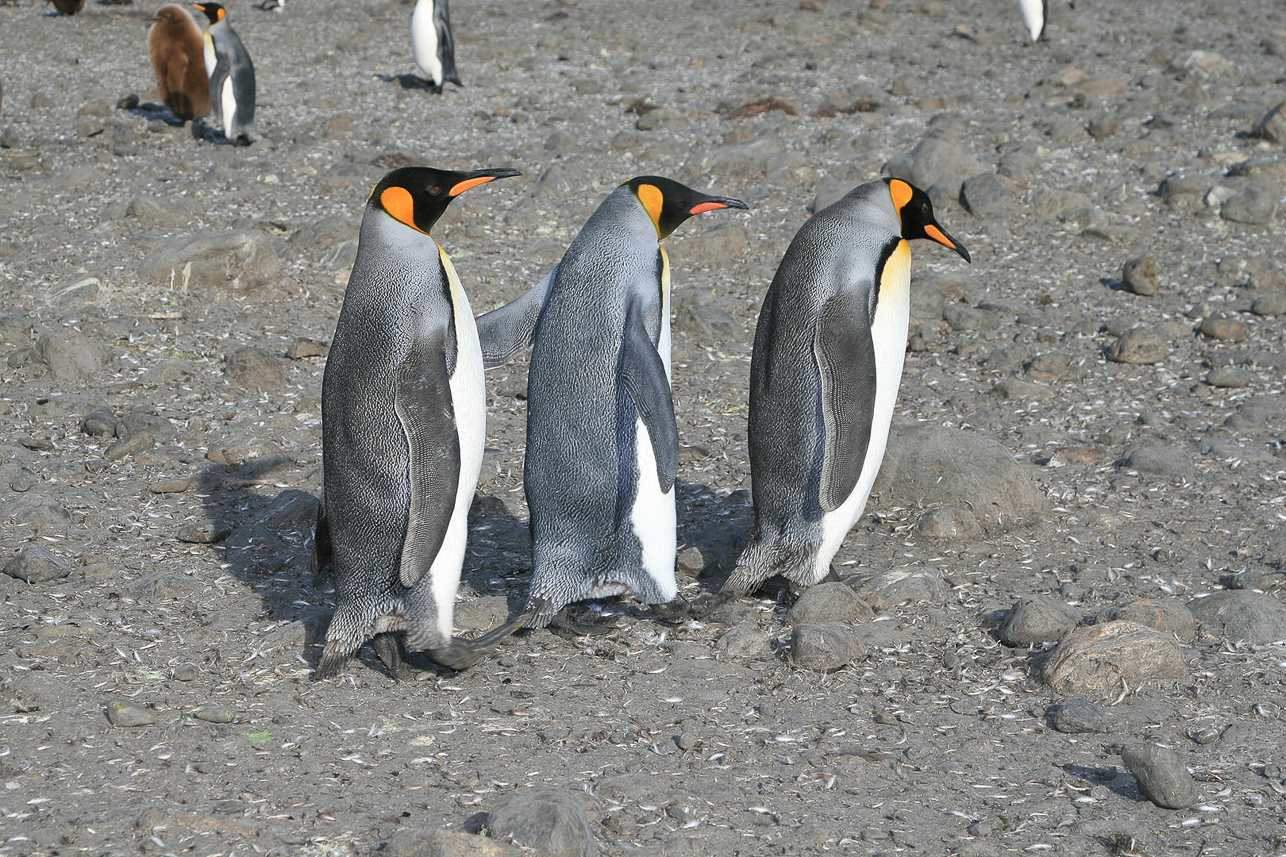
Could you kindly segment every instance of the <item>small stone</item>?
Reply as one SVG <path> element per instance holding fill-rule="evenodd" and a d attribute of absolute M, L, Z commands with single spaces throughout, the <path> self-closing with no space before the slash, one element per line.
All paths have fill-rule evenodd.
<path fill-rule="evenodd" d="M 226 724 L 234 722 L 235 716 L 232 710 L 216 705 L 203 707 L 192 712 L 192 717 L 205 722 Z"/>
<path fill-rule="evenodd" d="M 798 624 L 794 626 L 791 641 L 790 661 L 795 667 L 823 672 L 830 672 L 840 668 L 865 654 L 851 627 L 840 623 L 825 623 L 821 624 Z"/>
<path fill-rule="evenodd" d="M 156 445 L 157 441 L 156 437 L 147 429 L 140 429 L 128 433 L 111 443 L 104 451 L 103 456 L 110 461 L 116 461 L 148 451 Z"/>
<path fill-rule="evenodd" d="M 184 493 L 191 487 L 192 479 L 188 478 L 175 478 L 161 480 L 153 483 L 148 487 L 152 494 L 171 494 Z"/>
<path fill-rule="evenodd" d="M 489 813 L 486 826 L 488 834 L 492 839 L 513 843 L 525 851 L 530 850 L 547 857 L 593 857 L 599 850 L 591 831 L 580 799 L 570 792 L 556 789 L 537 789 L 518 793 L 501 799 Z"/>
<path fill-rule="evenodd" d="M 80 425 L 81 430 L 84 434 L 92 436 L 114 436 L 117 432 L 117 419 L 111 411 L 105 408 L 100 407 L 95 409 L 85 416 Z"/>
<path fill-rule="evenodd" d="M 177 533 L 177 538 L 181 541 L 194 544 L 212 544 L 221 542 L 227 539 L 233 529 L 226 525 L 209 521 L 183 526 Z"/>
<path fill-rule="evenodd" d="M 35 584 L 65 578 L 71 573 L 70 565 L 38 545 L 25 548 L 6 563 L 3 569 L 4 574 L 31 584 Z"/>
<path fill-rule="evenodd" d="M 228 355 L 226 362 L 226 374 L 230 382 L 239 387 L 260 392 L 279 388 L 285 384 L 285 378 L 281 367 L 275 358 L 258 348 L 246 347 L 239 349 Z"/>
<path fill-rule="evenodd" d="M 1204 319 L 1198 329 L 1200 333 L 1211 339 L 1237 341 L 1245 340 L 1249 335 L 1249 330 L 1246 324 L 1237 320 L 1220 315 L 1213 315 Z"/>
<path fill-rule="evenodd" d="M 962 203 L 969 212 L 976 215 L 996 212 L 1007 208 L 1010 192 L 993 172 L 985 172 L 963 182 L 960 197 Z"/>
<path fill-rule="evenodd" d="M 1055 597 L 1046 595 L 1022 597 L 1009 612 L 999 630 L 1000 639 L 1004 644 L 1013 647 L 1056 641 L 1061 639 L 1078 625 L 1081 617 L 1076 610 Z"/>
<path fill-rule="evenodd" d="M 676 746 L 681 750 L 686 752 L 695 748 L 699 745 L 700 741 L 698 737 L 690 732 L 684 732 L 674 737 Z"/>
<path fill-rule="evenodd" d="M 1286 605 L 1266 593 L 1244 590 L 1218 592 L 1189 602 L 1187 606 L 1206 630 L 1226 640 L 1256 643 L 1268 643 L 1286 639 Z"/>
<path fill-rule="evenodd" d="M 1171 635 L 1184 642 L 1191 642 L 1196 637 L 1196 621 L 1191 611 L 1182 603 L 1175 599 L 1158 599 L 1140 598 L 1121 606 L 1115 606 L 1107 609 L 1098 617 L 1100 623 L 1121 620 L 1133 622 Z"/>
<path fill-rule="evenodd" d="M 1253 135 L 1277 144 L 1286 144 L 1286 102 L 1282 102 L 1273 107 L 1258 121 L 1253 130 Z"/>
<path fill-rule="evenodd" d="M 292 360 L 299 360 L 314 357 L 326 357 L 329 351 L 329 346 L 311 339 L 298 337 L 292 341 L 285 355 Z"/>
<path fill-rule="evenodd" d="M 110 723 L 114 726 L 125 728 L 140 727 L 154 724 L 158 721 L 155 713 L 140 707 L 115 701 L 107 706 L 107 716 Z"/>
<path fill-rule="evenodd" d="M 52 379 L 58 382 L 72 382 L 84 380 L 98 373 L 102 368 L 106 358 L 106 348 L 100 343 L 80 334 L 70 334 L 59 331 L 43 333 L 33 347 L 32 358 L 47 368 Z"/>
<path fill-rule="evenodd" d="M 1123 692 L 1136 689 L 1145 682 L 1159 682 L 1175 680 L 1188 675 L 1188 669 L 1177 646 L 1171 637 L 1132 622 L 1114 621 L 1077 630 L 1066 636 L 1050 654 L 1042 669 L 1042 676 L 1055 692 L 1062 696 L 1082 695 L 1097 698 L 1113 698 Z"/>
<path fill-rule="evenodd" d="M 855 591 L 843 582 L 822 582 L 807 589 L 792 606 L 788 618 L 791 624 L 841 622 L 846 623 L 866 621 L 873 617 L 873 610 Z"/>
<path fill-rule="evenodd" d="M 1136 327 L 1128 330 L 1108 346 L 1105 353 L 1108 359 L 1114 362 L 1130 364 L 1151 364 L 1160 362 L 1169 356 L 1171 349 L 1169 344 L 1150 327 Z"/>
<path fill-rule="evenodd" d="M 744 619 L 737 622 L 715 642 L 714 649 L 731 657 L 762 657 L 771 653 L 771 642 L 768 636 L 753 619 Z"/>
<path fill-rule="evenodd" d="M 1150 445 L 1137 448 L 1126 458 L 1124 466 L 1145 475 L 1167 478 L 1177 481 L 1191 481 L 1195 475 L 1192 456 L 1185 448 L 1174 446 Z"/>
<path fill-rule="evenodd" d="M 174 667 L 172 675 L 175 680 L 185 682 L 194 680 L 199 677 L 200 669 L 195 663 L 185 662 Z"/>
<path fill-rule="evenodd" d="M 414 826 L 409 826 L 399 830 L 378 852 L 383 857 L 520 857 L 531 852 L 512 845 L 488 839 L 471 832 L 443 830 L 424 831 Z"/>
<path fill-rule="evenodd" d="M 886 611 L 898 605 L 920 603 L 941 604 L 946 598 L 947 587 L 940 571 L 933 566 L 910 566 L 880 573 L 860 587 L 859 594 L 876 611 Z"/>
<path fill-rule="evenodd" d="M 1122 753 L 1122 759 L 1126 768 L 1137 780 L 1143 795 L 1161 808 L 1180 809 L 1191 807 L 1200 801 L 1201 795 L 1193 778 L 1177 753 L 1173 750 L 1150 744 L 1135 744 L 1126 747 Z"/>
<path fill-rule="evenodd" d="M 705 568 L 705 559 L 700 549 L 694 546 L 689 546 L 679 552 L 677 558 L 677 566 L 679 571 L 685 575 L 692 578 L 700 577 Z"/>
<path fill-rule="evenodd" d="M 1262 316 L 1279 316 L 1286 315 L 1286 290 L 1279 290 L 1257 297 L 1252 305 L 1251 310 L 1254 314 Z"/>
<path fill-rule="evenodd" d="M 1280 189 L 1266 182 L 1265 183 L 1248 185 L 1223 202 L 1219 214 L 1225 220 L 1252 225 L 1261 225 L 1269 223 L 1276 213 L 1282 195 Z"/>
<path fill-rule="evenodd" d="M 981 534 L 982 529 L 973 513 L 967 509 L 948 506 L 927 510 L 916 523 L 916 532 L 926 538 L 949 540 L 973 538 Z"/>
<path fill-rule="evenodd" d="M 1123 280 L 1126 287 L 1129 291 L 1137 295 L 1148 296 L 1156 294 L 1159 288 L 1155 261 L 1150 254 L 1128 259 L 1123 268 Z"/>
<path fill-rule="evenodd" d="M 1051 706 L 1046 713 L 1051 727 L 1060 732 L 1071 734 L 1088 733 L 1100 733 L 1108 731 L 1108 714 L 1105 708 L 1083 697 L 1073 697 L 1058 705 Z"/>
<path fill-rule="evenodd" d="M 1255 373 L 1242 367 L 1226 366 L 1212 370 L 1206 377 L 1206 383 L 1214 387 L 1225 389 L 1238 389 L 1252 386 L 1257 380 Z"/>

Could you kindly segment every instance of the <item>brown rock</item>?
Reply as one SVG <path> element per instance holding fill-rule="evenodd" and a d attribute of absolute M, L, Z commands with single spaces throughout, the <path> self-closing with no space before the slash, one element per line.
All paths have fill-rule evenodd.
<path fill-rule="evenodd" d="M 1049 656 L 1042 668 L 1042 677 L 1058 695 L 1109 698 L 1137 688 L 1146 682 L 1172 681 L 1188 675 L 1188 669 L 1177 646 L 1170 636 L 1130 621 L 1114 621 L 1078 630 L 1067 636 Z"/>

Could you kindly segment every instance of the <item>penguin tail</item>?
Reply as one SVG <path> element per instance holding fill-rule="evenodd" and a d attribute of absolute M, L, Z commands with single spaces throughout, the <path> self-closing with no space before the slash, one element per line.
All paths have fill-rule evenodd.
<path fill-rule="evenodd" d="M 348 658 L 356 651 L 357 647 L 340 640 L 330 640 L 325 645 L 321 659 L 313 678 L 317 681 L 333 678 L 339 674 Z"/>
<path fill-rule="evenodd" d="M 507 638 L 527 624 L 529 615 L 524 613 L 477 637 L 469 639 L 457 637 L 452 637 L 445 646 L 428 647 L 428 654 L 434 661 L 455 670 L 463 670 L 472 666 L 495 649 Z"/>

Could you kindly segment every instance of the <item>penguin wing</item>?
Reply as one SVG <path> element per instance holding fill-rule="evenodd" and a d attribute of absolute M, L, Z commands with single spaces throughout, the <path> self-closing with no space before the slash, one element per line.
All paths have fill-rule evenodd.
<path fill-rule="evenodd" d="M 447 363 L 448 330 L 443 326 L 421 334 L 413 344 L 410 352 L 396 373 L 395 410 L 408 445 L 409 507 L 400 568 L 400 582 L 408 589 L 420 581 L 430 569 L 443 543 L 456 501 L 461 457 Z"/>
<path fill-rule="evenodd" d="M 438 0 L 434 6 L 434 23 L 438 39 L 438 51 L 442 66 L 443 80 L 452 82 L 458 85 L 462 85 L 459 77 L 454 58 L 454 43 L 450 25 L 448 5 L 447 0 Z"/>
<path fill-rule="evenodd" d="M 664 364 L 644 325 L 638 310 L 632 307 L 627 317 L 621 355 L 619 375 L 625 390 L 649 434 L 656 463 L 658 482 L 663 493 L 670 490 L 676 478 L 679 444 L 671 390 Z"/>
<path fill-rule="evenodd" d="M 819 503 L 825 512 L 840 508 L 852 492 L 861 475 L 871 435 L 871 421 L 875 403 L 877 370 L 875 350 L 869 324 L 869 288 L 843 291 L 823 303 L 814 340 L 814 354 L 820 373 L 825 446 L 819 489 Z"/>
<path fill-rule="evenodd" d="M 488 369 L 495 368 L 508 362 L 522 350 L 530 347 L 534 339 L 537 322 L 552 288 L 558 269 L 556 265 L 547 276 L 525 294 L 506 305 L 478 316 L 475 320 L 483 355 L 484 367 Z"/>

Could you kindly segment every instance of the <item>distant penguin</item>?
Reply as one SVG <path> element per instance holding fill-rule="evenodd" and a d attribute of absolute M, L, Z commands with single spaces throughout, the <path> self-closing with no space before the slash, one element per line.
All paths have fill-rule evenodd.
<path fill-rule="evenodd" d="M 459 670 L 471 665 L 521 625 L 516 619 L 474 640 L 453 639 L 454 604 L 465 551 L 467 519 L 483 455 L 485 404 L 482 358 L 470 305 L 448 255 L 427 233 L 456 196 L 483 183 L 520 174 L 509 168 L 458 172 L 407 166 L 390 172 L 372 191 L 362 222 L 357 254 L 325 368 L 322 392 L 323 510 L 317 533 L 318 560 L 332 562 L 337 601 L 317 675 L 320 679 L 337 673 L 346 659 L 370 639 L 395 678 L 401 673 L 401 643 L 426 651 L 435 661 Z"/>
<path fill-rule="evenodd" d="M 255 103 L 255 75 L 252 61 L 241 40 L 226 19 L 226 10 L 220 3 L 205 2 L 191 4 L 206 15 L 209 25 L 204 34 L 204 60 L 209 79 L 209 95 L 216 124 L 228 142 L 237 145 L 248 145 L 258 138 L 254 123 Z"/>
<path fill-rule="evenodd" d="M 446 80 L 462 87 L 455 63 L 454 54 L 454 43 L 449 17 L 448 0 L 417 0 L 412 16 L 412 40 L 415 60 L 432 91 L 440 93 Z"/>
<path fill-rule="evenodd" d="M 674 486 L 678 461 L 678 438 L 670 386 L 670 269 L 667 253 L 658 243 L 692 215 L 723 208 L 749 208 L 741 200 L 701 193 L 667 178 L 643 175 L 618 186 L 590 217 L 552 274 L 520 300 L 478 318 L 485 359 L 492 364 L 504 361 L 535 336 L 528 377 L 527 443 L 524 476 L 533 545 L 533 577 L 526 605 L 531 627 L 542 627 L 570 602 L 630 592 L 641 601 L 656 606 L 675 599 L 676 517 Z"/>
<path fill-rule="evenodd" d="M 85 0 L 50 0 L 53 4 L 58 14 L 64 16 L 74 15 L 83 10 L 85 4 Z"/>
<path fill-rule="evenodd" d="M 163 101 L 177 119 L 187 120 L 207 116 L 210 111 L 209 79 L 204 65 L 202 32 L 186 9 L 176 5 L 167 5 L 158 10 L 148 34 L 148 48 Z"/>
<path fill-rule="evenodd" d="M 756 530 L 721 592 L 736 595 L 751 591 L 776 574 L 801 587 L 822 581 L 847 533 L 862 513 L 883 458 L 906 350 L 910 299 L 910 239 L 929 238 L 970 259 L 966 249 L 937 224 L 928 195 L 901 179 L 885 179 L 863 184 L 804 223 L 789 246 L 764 299 L 757 324 L 751 363 L 748 438 Z"/>
<path fill-rule="evenodd" d="M 1049 0 L 1018 0 L 1019 10 L 1024 24 L 1028 31 L 1033 42 L 1047 40 L 1046 29 L 1049 10 Z"/>

